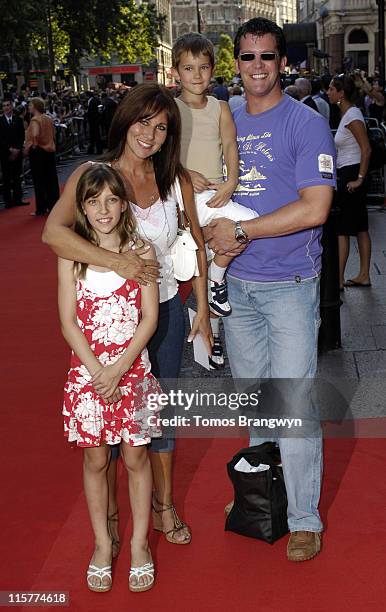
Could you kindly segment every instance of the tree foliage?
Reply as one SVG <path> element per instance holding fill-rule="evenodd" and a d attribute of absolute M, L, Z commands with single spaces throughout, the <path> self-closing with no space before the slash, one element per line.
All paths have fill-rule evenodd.
<path fill-rule="evenodd" d="M 222 34 L 220 37 L 219 43 L 216 54 L 216 60 L 215 75 L 223 77 L 225 81 L 230 82 L 235 73 L 235 69 L 233 55 L 233 43 L 231 37 L 228 35 Z"/>
<path fill-rule="evenodd" d="M 85 56 L 96 56 L 109 61 L 113 55 L 118 57 L 121 62 L 134 62 L 139 59 L 146 63 L 153 57 L 153 50 L 158 44 L 157 40 L 164 19 L 157 14 L 154 5 L 145 3 L 138 6 L 134 0 L 19 0 L 15 2 L 8 0 L 0 0 L 0 54 L 9 54 L 17 63 L 28 71 L 37 51 L 55 59 L 56 64 L 64 63 L 76 74 L 79 70 L 81 59 Z M 50 44 L 50 30 L 52 35 Z"/>

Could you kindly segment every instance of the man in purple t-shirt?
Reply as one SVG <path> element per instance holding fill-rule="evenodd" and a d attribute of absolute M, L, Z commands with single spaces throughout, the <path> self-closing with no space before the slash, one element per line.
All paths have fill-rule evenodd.
<path fill-rule="evenodd" d="M 250 221 L 235 223 L 224 218 L 211 222 L 206 232 L 210 248 L 219 253 L 239 253 L 228 269 L 228 293 L 233 315 L 224 320 L 228 353 L 233 377 L 241 379 L 296 379 L 292 384 L 303 414 L 311 415 L 313 407 L 306 381 L 316 375 L 319 319 L 319 277 L 321 265 L 321 228 L 329 213 L 335 182 L 335 150 L 328 124 L 322 116 L 281 92 L 280 75 L 286 64 L 286 45 L 282 30 L 274 22 L 256 17 L 240 27 L 235 37 L 234 52 L 237 69 L 242 77 L 247 104 L 234 112 L 240 156 L 239 184 L 234 195 L 236 201 L 257 211 L 260 217 Z M 288 526 L 291 533 L 287 550 L 288 560 L 303 561 L 313 558 L 320 550 L 322 525 L 318 510 L 322 468 L 322 441 L 319 427 L 313 436 L 278 438 L 288 498 Z M 266 441 L 252 432 L 250 444 L 254 445 Z"/>

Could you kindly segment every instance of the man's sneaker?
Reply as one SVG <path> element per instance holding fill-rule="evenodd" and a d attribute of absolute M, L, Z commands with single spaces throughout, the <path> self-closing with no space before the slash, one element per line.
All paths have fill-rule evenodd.
<path fill-rule="evenodd" d="M 212 354 L 209 358 L 209 364 L 210 368 L 215 370 L 224 368 L 224 354 L 223 349 L 220 338 L 218 336 L 214 336 L 214 344 L 212 348 Z"/>
<path fill-rule="evenodd" d="M 231 307 L 228 301 L 228 296 L 226 280 L 219 283 L 209 280 L 208 285 L 208 297 L 209 307 L 212 312 L 220 316 L 226 317 L 230 315 L 232 311 Z"/>

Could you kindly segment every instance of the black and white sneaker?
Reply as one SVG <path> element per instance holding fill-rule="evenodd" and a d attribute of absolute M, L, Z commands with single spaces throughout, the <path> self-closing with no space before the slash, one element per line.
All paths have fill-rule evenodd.
<path fill-rule="evenodd" d="M 228 300 L 227 284 L 225 280 L 219 283 L 214 281 L 209 280 L 208 285 L 208 297 L 209 307 L 211 311 L 215 314 L 219 316 L 225 317 L 230 315 L 232 311 L 231 307 Z"/>
<path fill-rule="evenodd" d="M 212 354 L 209 358 L 209 363 L 210 369 L 216 370 L 224 368 L 224 353 L 221 341 L 219 336 L 214 336 L 214 345 L 212 349 Z"/>

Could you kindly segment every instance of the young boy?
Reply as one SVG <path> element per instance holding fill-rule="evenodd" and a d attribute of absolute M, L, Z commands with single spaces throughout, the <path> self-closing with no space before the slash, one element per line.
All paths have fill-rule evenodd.
<path fill-rule="evenodd" d="M 223 217 L 230 218 L 236 222 L 255 218 L 257 213 L 230 200 L 238 184 L 238 152 L 235 128 L 228 103 L 206 95 L 207 90 L 214 71 L 214 47 L 210 40 L 198 33 L 189 33 L 178 38 L 172 50 L 173 75 L 180 82 L 182 93 L 176 101 L 180 111 L 182 124 L 181 153 L 181 162 L 190 173 L 195 193 L 198 217 L 201 227 L 206 226 L 212 219 Z M 209 307 L 216 316 L 227 316 L 231 313 L 224 276 L 231 257 L 215 255 L 209 266 Z M 224 366 L 223 353 L 218 333 L 218 318 L 211 320 L 215 344 L 210 364 L 213 369 Z M 226 167 L 226 180 L 224 180 L 223 159 Z"/>

